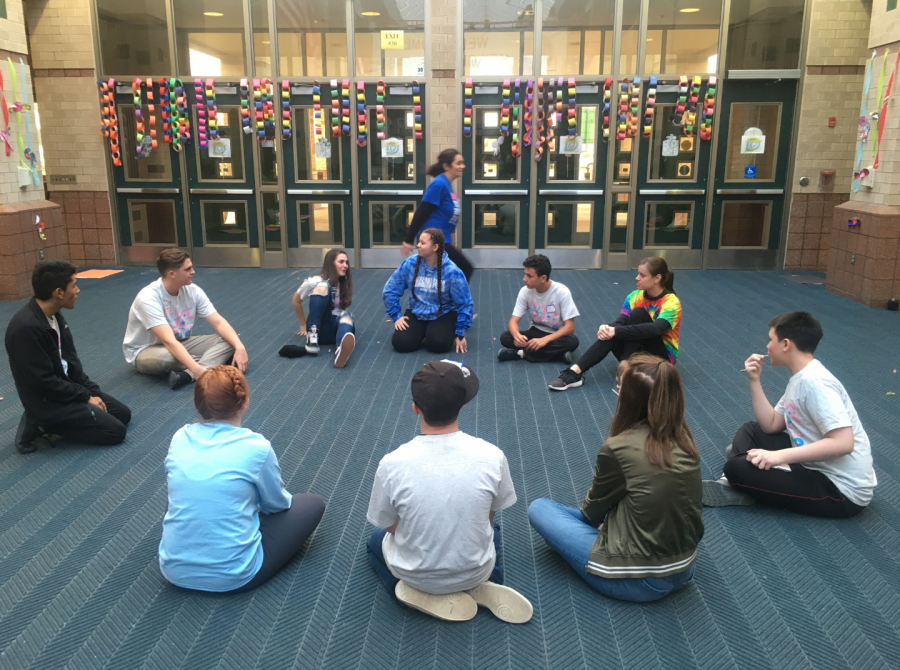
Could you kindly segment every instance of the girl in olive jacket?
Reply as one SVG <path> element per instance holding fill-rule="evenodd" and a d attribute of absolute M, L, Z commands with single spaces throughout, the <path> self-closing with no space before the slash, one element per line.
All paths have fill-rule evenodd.
<path fill-rule="evenodd" d="M 684 399 L 680 375 L 672 364 L 649 354 L 636 354 L 619 366 L 620 389 L 617 409 L 610 428 L 610 436 L 598 453 L 593 482 L 579 510 L 544 498 L 533 501 L 527 510 L 531 525 L 594 589 L 615 599 L 643 602 L 657 600 L 677 590 L 692 579 L 697 546 L 703 535 L 701 478 L 698 452 L 691 432 L 684 421 Z"/>

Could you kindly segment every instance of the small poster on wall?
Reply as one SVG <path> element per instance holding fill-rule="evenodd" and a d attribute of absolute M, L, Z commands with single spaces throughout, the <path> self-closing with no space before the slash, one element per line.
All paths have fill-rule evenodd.
<path fill-rule="evenodd" d="M 381 146 L 381 154 L 383 158 L 402 158 L 404 154 L 403 144 L 402 140 L 395 138 L 389 138 L 382 141 Z"/>
<path fill-rule="evenodd" d="M 315 154 L 316 158 L 328 159 L 332 157 L 332 149 L 331 142 L 324 137 L 320 137 L 315 144 Z"/>
<path fill-rule="evenodd" d="M 559 153 L 565 155 L 577 155 L 583 153 L 583 140 L 581 136 L 570 136 L 566 135 L 561 138 L 559 144 Z"/>
<path fill-rule="evenodd" d="M 757 128 L 748 128 L 743 134 L 741 140 L 741 154 L 765 154 L 765 136 L 761 130 Z"/>
<path fill-rule="evenodd" d="M 231 140 L 227 138 L 223 138 L 216 140 L 210 140 L 208 144 L 208 153 L 210 158 L 230 158 L 232 154 L 231 151 Z"/>
<path fill-rule="evenodd" d="M 663 157 L 674 157 L 678 156 L 679 148 L 678 140 L 674 134 L 669 134 L 662 144 L 662 149 L 661 153 Z"/>

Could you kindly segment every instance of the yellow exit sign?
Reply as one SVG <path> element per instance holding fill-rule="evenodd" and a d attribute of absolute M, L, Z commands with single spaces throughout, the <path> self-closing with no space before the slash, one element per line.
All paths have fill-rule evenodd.
<path fill-rule="evenodd" d="M 389 31 L 381 30 L 381 48 L 384 50 L 400 50 L 404 49 L 404 31 Z"/>

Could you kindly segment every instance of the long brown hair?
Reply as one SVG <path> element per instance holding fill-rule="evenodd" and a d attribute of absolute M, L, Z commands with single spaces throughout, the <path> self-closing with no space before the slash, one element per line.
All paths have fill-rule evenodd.
<path fill-rule="evenodd" d="M 206 420 L 227 420 L 231 418 L 241 410 L 249 400 L 250 392 L 249 387 L 243 374 L 239 369 L 229 365 L 219 365 L 209 369 L 196 380 L 194 391 L 194 404 L 201 417 Z"/>
<path fill-rule="evenodd" d="M 656 466 L 672 466 L 671 452 L 675 446 L 699 462 L 699 454 L 691 431 L 684 420 L 684 398 L 681 379 L 677 369 L 667 361 L 650 354 L 638 353 L 620 364 L 617 375 L 620 380 L 618 405 L 610 427 L 610 438 L 645 423 L 649 426 L 649 432 L 644 447 L 647 459 Z"/>
<path fill-rule="evenodd" d="M 674 291 L 674 273 L 669 269 L 665 260 L 660 257 L 654 256 L 652 257 L 647 257 L 640 261 L 639 265 L 645 265 L 652 276 L 661 275 L 662 279 L 661 284 L 666 291 Z"/>
<path fill-rule="evenodd" d="M 442 315 L 442 266 L 445 244 L 443 233 L 438 228 L 430 228 L 422 231 L 420 234 L 429 234 L 433 244 L 438 244 L 437 257 L 437 278 L 438 308 L 438 315 Z M 419 254 L 416 261 L 410 291 L 413 298 L 415 298 L 415 287 L 420 264 L 423 259 Z"/>
<path fill-rule="evenodd" d="M 433 177 L 441 176 L 446 170 L 445 166 L 451 167 L 457 155 L 460 155 L 461 152 L 453 148 L 448 148 L 440 152 L 437 158 L 437 161 L 426 169 L 426 175 Z"/>
<path fill-rule="evenodd" d="M 322 270 L 320 274 L 323 280 L 328 281 L 331 286 L 338 286 L 340 294 L 340 308 L 346 310 L 352 303 L 353 286 L 352 271 L 348 263 L 348 269 L 346 275 L 342 278 L 338 273 L 335 266 L 335 262 L 340 254 L 350 257 L 344 249 L 336 248 L 328 251 L 324 258 Z"/>

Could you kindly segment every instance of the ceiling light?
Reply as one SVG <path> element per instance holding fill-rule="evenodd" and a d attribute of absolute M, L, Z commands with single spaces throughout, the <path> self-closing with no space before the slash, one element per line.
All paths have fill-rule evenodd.
<path fill-rule="evenodd" d="M 380 12 L 372 11 L 365 11 L 367 12 L 362 12 L 362 16 L 371 17 L 375 17 L 380 16 Z"/>
<path fill-rule="evenodd" d="M 204 16 L 213 17 L 222 17 L 224 13 L 214 12 L 203 12 Z"/>
<path fill-rule="evenodd" d="M 268 40 L 262 40 L 261 44 L 262 43 L 264 45 L 269 45 L 270 43 L 270 41 Z"/>
<path fill-rule="evenodd" d="M 682 13 L 693 13 L 698 12 L 701 10 L 698 8 L 682 8 L 684 9 L 678 10 Z"/>

